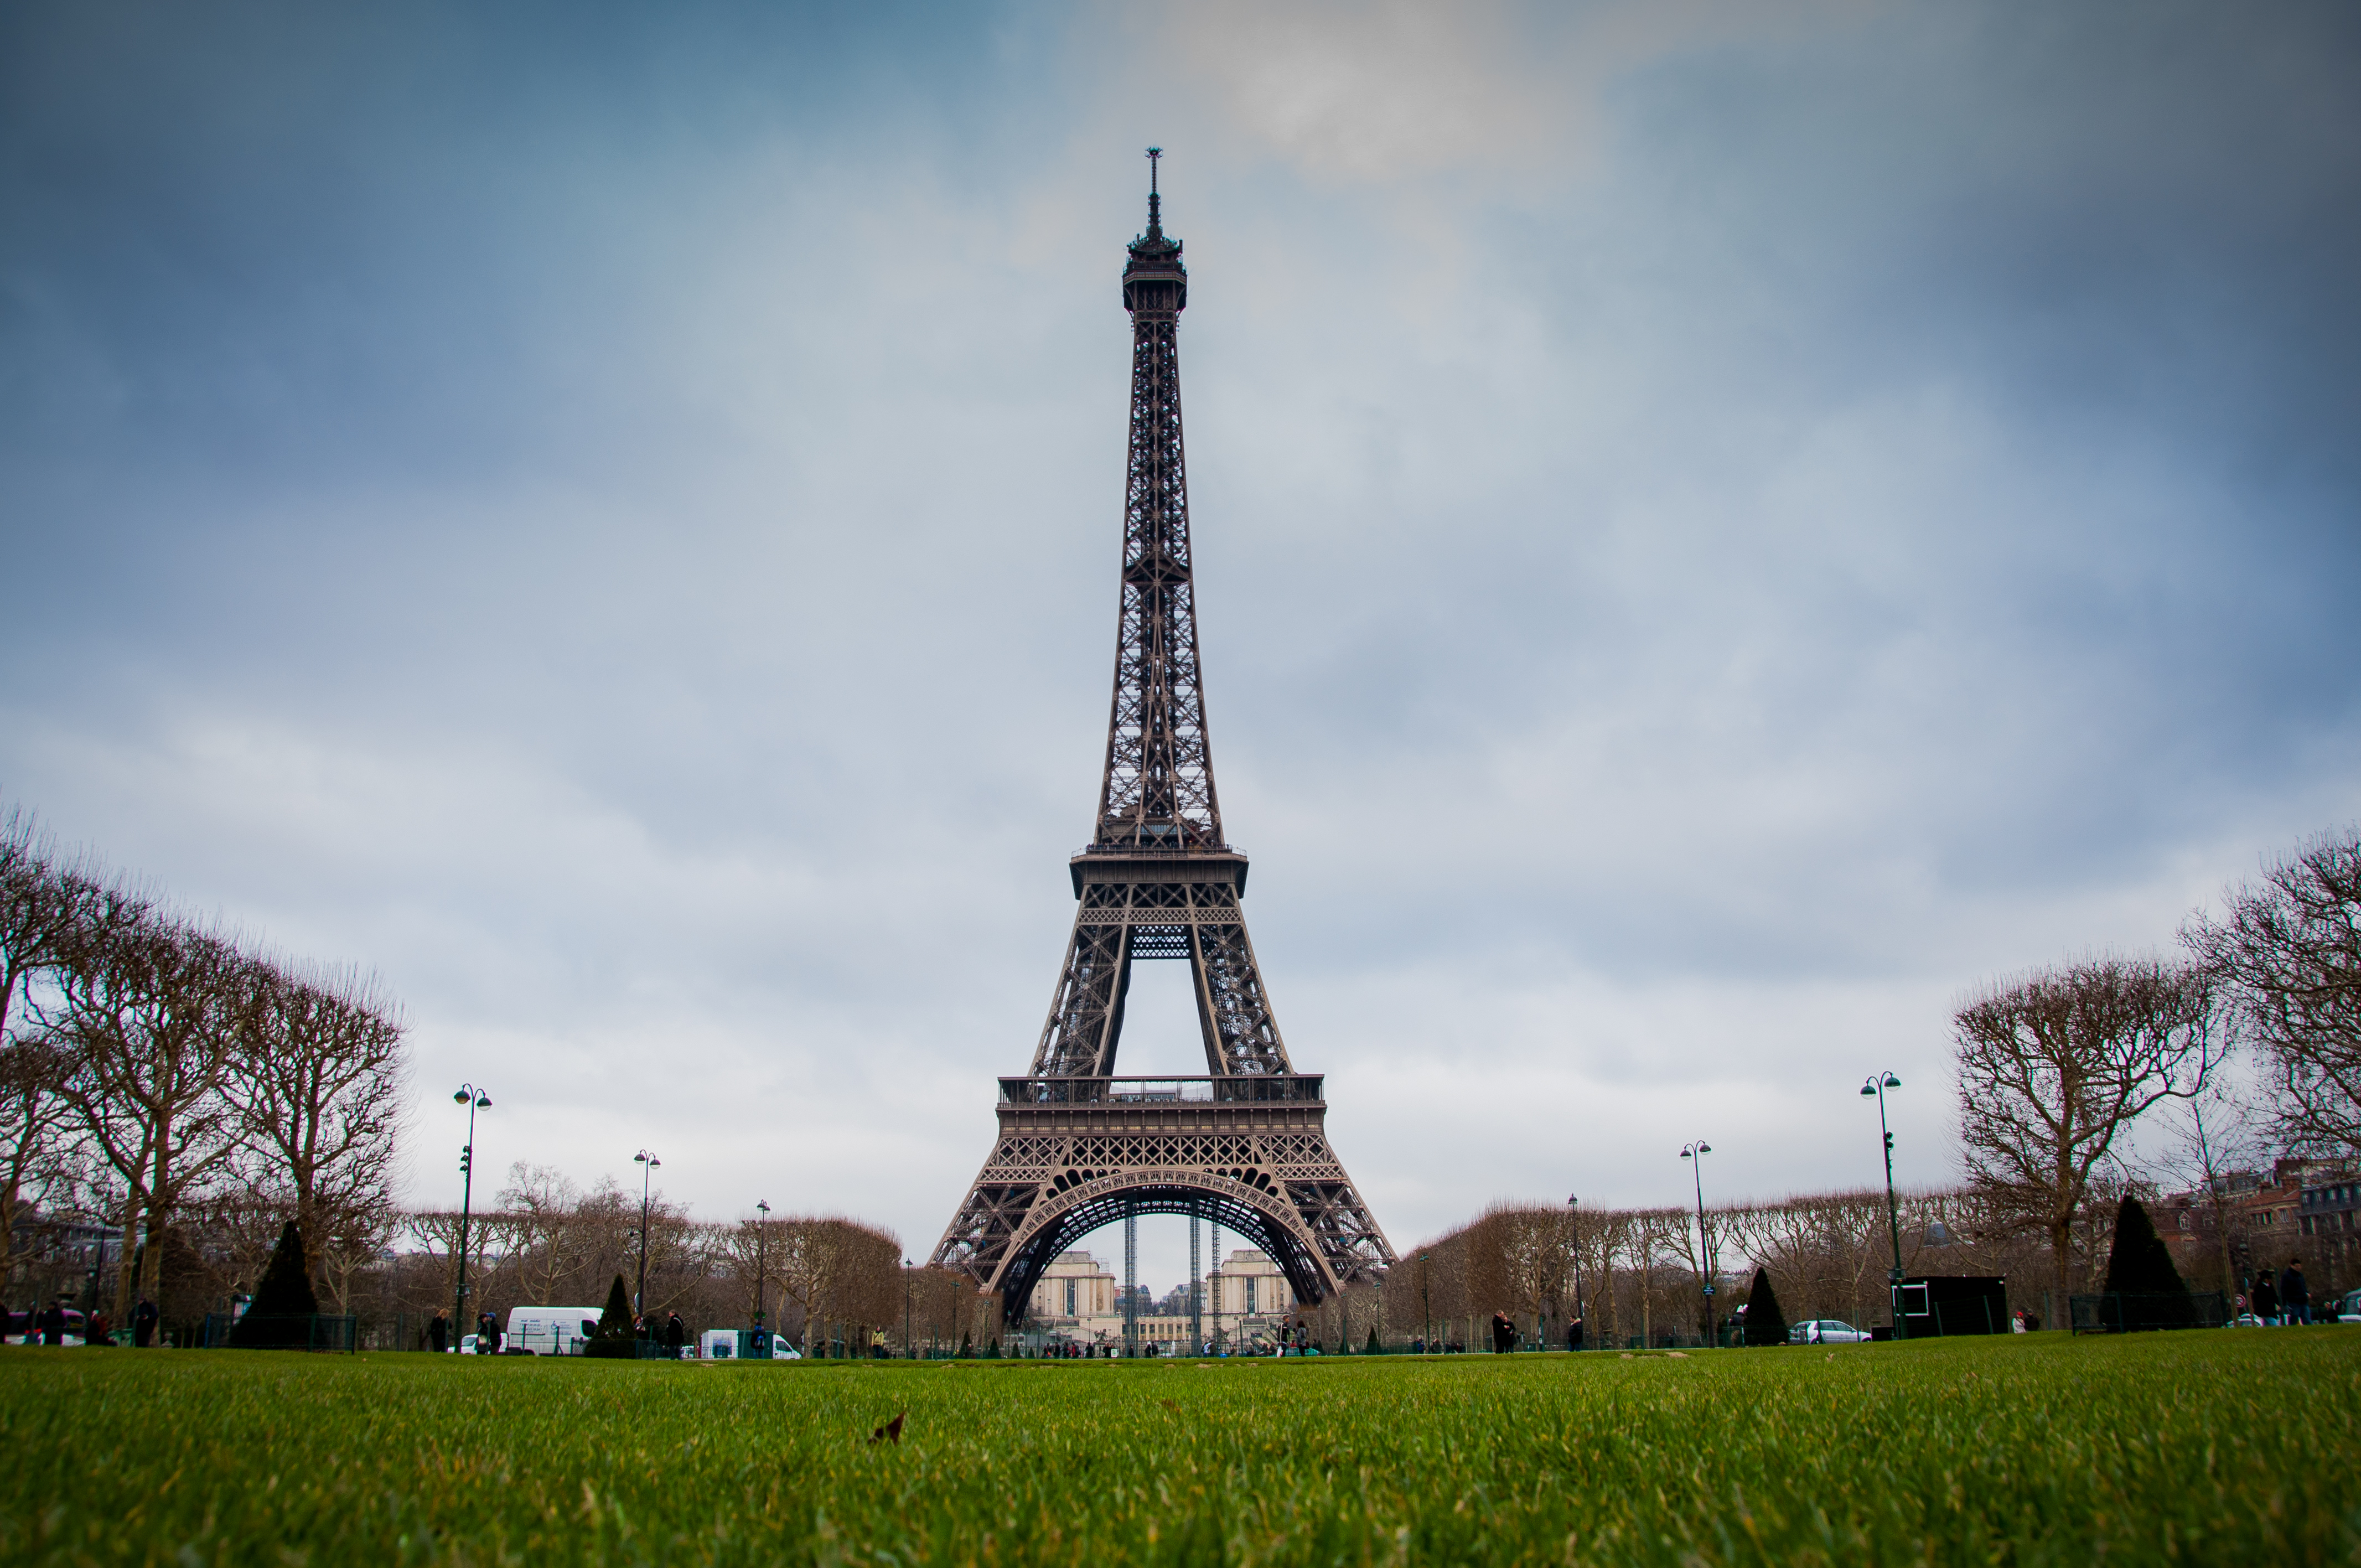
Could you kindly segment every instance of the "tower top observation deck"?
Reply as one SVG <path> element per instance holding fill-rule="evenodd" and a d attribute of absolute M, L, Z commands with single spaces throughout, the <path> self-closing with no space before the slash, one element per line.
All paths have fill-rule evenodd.
<path fill-rule="evenodd" d="M 1161 227 L 1158 170 L 1162 148 L 1153 148 L 1147 150 L 1152 167 L 1148 230 L 1126 246 L 1129 259 L 1123 274 L 1124 308 L 1137 315 L 1143 313 L 1176 316 L 1187 302 L 1187 271 L 1180 260 L 1182 241 L 1165 235 Z"/>

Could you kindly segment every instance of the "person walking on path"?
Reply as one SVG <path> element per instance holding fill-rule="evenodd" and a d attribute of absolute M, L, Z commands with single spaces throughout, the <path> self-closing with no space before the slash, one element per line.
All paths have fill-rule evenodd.
<path fill-rule="evenodd" d="M 2280 1308 L 2276 1288 L 2269 1269 L 2267 1266 L 2257 1271 L 2250 1290 L 2252 1312 L 2259 1323 L 2269 1326 L 2278 1326 Z"/>
<path fill-rule="evenodd" d="M 675 1310 L 668 1315 L 664 1329 L 664 1342 L 668 1358 L 678 1359 L 686 1340 L 686 1325 Z"/>
<path fill-rule="evenodd" d="M 427 1348 L 433 1353 L 440 1354 L 446 1352 L 449 1343 L 449 1324 L 443 1310 L 438 1308 L 427 1329 Z"/>
<path fill-rule="evenodd" d="M 68 1320 L 62 1298 L 58 1298 L 39 1315 L 40 1343 L 48 1346 L 63 1346 Z"/>
<path fill-rule="evenodd" d="M 1566 1347 L 1569 1352 L 1578 1352 L 1584 1349 L 1586 1330 L 1585 1321 L 1578 1315 L 1568 1321 L 1566 1335 Z"/>
<path fill-rule="evenodd" d="M 1513 1348 L 1516 1336 L 1516 1330 L 1512 1321 L 1504 1311 L 1496 1310 L 1491 1324 L 1493 1349 L 1496 1354 L 1507 1354 Z"/>
<path fill-rule="evenodd" d="M 2278 1291 L 2286 1321 L 2290 1324 L 2308 1324 L 2311 1321 L 2308 1287 L 2300 1258 L 2292 1258 L 2278 1281 Z"/>
<path fill-rule="evenodd" d="M 143 1296 L 137 1302 L 133 1314 L 134 1348 L 149 1348 L 154 1341 L 159 1316 L 159 1310 L 153 1302 Z"/>

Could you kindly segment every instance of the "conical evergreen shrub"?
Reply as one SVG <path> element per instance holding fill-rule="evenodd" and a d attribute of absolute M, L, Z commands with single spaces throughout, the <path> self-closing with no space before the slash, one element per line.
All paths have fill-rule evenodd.
<path fill-rule="evenodd" d="M 1760 1267 L 1749 1290 L 1746 1306 L 1744 1343 L 1750 1346 L 1782 1344 L 1787 1341 L 1789 1328 L 1766 1268 Z"/>
<path fill-rule="evenodd" d="M 634 1358 L 637 1352 L 629 1297 L 621 1276 L 619 1272 L 615 1277 L 594 1333 L 585 1344 L 585 1354 L 590 1357 Z"/>
<path fill-rule="evenodd" d="M 1366 1354 L 1376 1354 L 1382 1353 L 1377 1328 L 1372 1323 L 1366 1344 Z"/>
<path fill-rule="evenodd" d="M 2104 1304 L 2103 1318 L 2111 1325 L 2127 1329 L 2185 1327 L 2194 1322 L 2193 1302 L 2164 1241 L 2156 1232 L 2144 1206 L 2127 1193 L 2119 1205 L 2104 1288 L 2107 1297 L 2119 1299 Z"/>
<path fill-rule="evenodd" d="M 309 1276 L 305 1246 L 296 1223 L 291 1220 L 285 1223 L 247 1310 L 233 1328 L 226 1343 L 235 1348 L 309 1348 L 318 1305 Z"/>

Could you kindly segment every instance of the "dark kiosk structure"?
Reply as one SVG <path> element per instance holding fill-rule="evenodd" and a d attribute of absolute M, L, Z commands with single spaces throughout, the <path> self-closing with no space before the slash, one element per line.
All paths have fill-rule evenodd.
<path fill-rule="evenodd" d="M 1044 1267 L 1082 1235 L 1117 1220 L 1151 1212 L 1195 1215 L 1257 1242 L 1284 1272 L 1300 1302 L 1319 1302 L 1351 1280 L 1375 1277 L 1395 1256 L 1326 1139 L 1322 1078 L 1293 1069 L 1270 1007 L 1241 910 L 1248 860 L 1224 839 L 1207 734 L 1195 624 L 1176 330 L 1189 291 L 1180 242 L 1162 232 L 1152 148 L 1148 231 L 1129 245 L 1121 293 L 1134 323 L 1129 446 L 1115 673 L 1100 805 L 1091 843 L 1069 862 L 1078 911 L 1051 1004 L 1028 1074 L 999 1080 L 997 1142 L 932 1255 L 935 1266 L 961 1269 L 1000 1298 L 1005 1321 L 1019 1321 Z M 1205 1077 L 1154 1080 L 1115 1076 L 1132 964 L 1152 959 L 1189 963 L 1207 1063 Z"/>
<path fill-rule="evenodd" d="M 1901 1281 L 1898 1295 L 1903 1315 L 1904 1335 L 1906 1339 L 2010 1332 L 2013 1328 L 2007 1305 L 2004 1277 L 1907 1277 Z"/>

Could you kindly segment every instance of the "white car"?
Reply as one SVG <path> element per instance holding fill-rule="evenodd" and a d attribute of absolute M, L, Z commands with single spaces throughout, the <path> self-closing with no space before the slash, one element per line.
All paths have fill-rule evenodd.
<path fill-rule="evenodd" d="M 1839 1320 L 1809 1320 L 1790 1326 L 1788 1341 L 1792 1343 L 1854 1343 L 1870 1342 L 1873 1336 L 1869 1331 L 1856 1328 Z"/>

